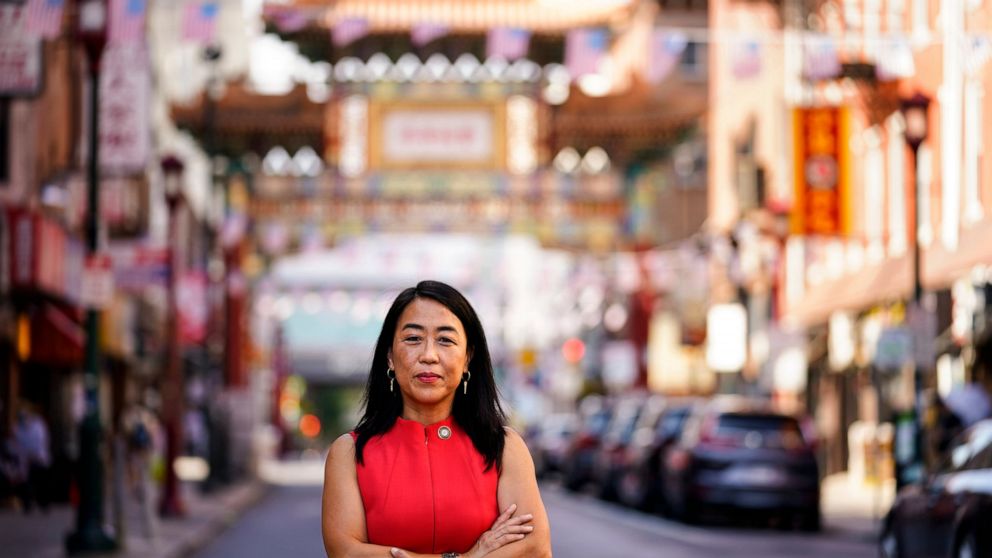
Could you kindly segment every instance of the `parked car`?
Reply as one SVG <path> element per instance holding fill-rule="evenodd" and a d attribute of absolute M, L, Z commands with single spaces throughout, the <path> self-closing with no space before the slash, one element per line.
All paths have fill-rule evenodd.
<path fill-rule="evenodd" d="M 617 500 L 617 491 L 619 479 L 627 448 L 630 444 L 645 403 L 645 397 L 641 394 L 632 394 L 621 397 L 616 403 L 614 411 L 597 450 L 595 454 L 592 472 L 592 481 L 596 486 L 600 497 L 608 501 Z"/>
<path fill-rule="evenodd" d="M 569 443 L 578 429 L 580 419 L 576 413 L 556 413 L 547 417 L 535 426 L 533 435 L 528 443 L 535 463 L 535 469 L 538 477 L 543 477 L 551 473 L 562 472 Z"/>
<path fill-rule="evenodd" d="M 568 444 L 563 471 L 563 483 L 566 488 L 573 491 L 581 490 L 592 478 L 592 474 L 594 459 L 602 438 L 611 419 L 613 409 L 609 401 L 603 397 L 595 395 L 591 395 L 584 398 L 579 405 L 580 426 Z"/>
<path fill-rule="evenodd" d="M 945 463 L 923 483 L 904 487 L 897 495 L 895 502 L 884 519 L 880 539 L 880 555 L 884 558 L 942 557 L 973 558 L 992 556 L 992 446 L 992 418 L 973 425 L 952 442 Z"/>
<path fill-rule="evenodd" d="M 693 400 L 653 397 L 646 402 L 631 441 L 626 448 L 621 459 L 621 467 L 617 489 L 620 501 L 628 506 L 646 511 L 666 513 L 669 509 L 663 491 L 664 470 L 662 457 L 679 437 L 686 419 L 693 406 Z"/>
<path fill-rule="evenodd" d="M 774 411 L 768 404 L 734 397 L 726 398 L 721 397 L 695 408 L 687 420 L 680 439 L 665 455 L 664 494 L 675 515 L 687 522 L 695 522 L 712 512 L 761 511 L 796 518 L 803 530 L 818 530 L 820 526 L 820 496 L 818 470 L 812 445 L 804 438 L 798 418 Z"/>

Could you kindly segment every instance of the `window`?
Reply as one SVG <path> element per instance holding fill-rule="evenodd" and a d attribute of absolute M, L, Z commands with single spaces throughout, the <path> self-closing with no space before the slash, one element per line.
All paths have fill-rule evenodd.
<path fill-rule="evenodd" d="M 680 60 L 680 68 L 683 74 L 689 77 L 701 78 L 705 76 L 706 51 L 704 45 L 698 42 L 690 41 L 686 44 Z"/>
<path fill-rule="evenodd" d="M 912 9 L 912 21 L 914 38 L 921 40 L 926 40 L 930 32 L 929 9 L 929 0 L 913 0 Z"/>
<path fill-rule="evenodd" d="M 881 17 L 881 0 L 864 0 L 863 40 L 866 59 L 870 61 L 876 60 L 878 55 L 878 43 L 877 39 L 880 33 Z"/>
<path fill-rule="evenodd" d="M 898 112 L 891 115 L 886 124 L 887 130 L 887 164 L 889 214 L 888 223 L 889 250 L 892 255 L 901 255 L 907 250 L 906 183 L 906 147 L 904 133 L 905 126 L 902 115 Z"/>
<path fill-rule="evenodd" d="M 981 220 L 983 216 L 983 210 L 981 196 L 981 160 L 983 148 L 982 143 L 982 102 L 984 95 L 982 82 L 970 81 L 965 86 L 964 108 L 965 118 L 964 165 L 963 220 L 964 224 L 972 224 Z"/>
<path fill-rule="evenodd" d="M 11 157 L 10 150 L 10 122 L 11 102 L 9 97 L 0 97 L 0 184 L 4 184 L 8 182 L 10 178 L 10 161 Z"/>
<path fill-rule="evenodd" d="M 886 5 L 886 22 L 885 27 L 888 34 L 900 34 L 904 31 L 905 25 L 905 4 L 904 0 L 887 0 Z"/>

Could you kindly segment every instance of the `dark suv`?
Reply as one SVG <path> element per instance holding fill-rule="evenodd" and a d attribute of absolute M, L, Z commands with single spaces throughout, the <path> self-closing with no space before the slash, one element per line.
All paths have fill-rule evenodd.
<path fill-rule="evenodd" d="M 736 398 L 717 398 L 694 409 L 687 420 L 679 441 L 671 447 L 665 456 L 664 490 L 666 499 L 675 515 L 688 522 L 695 522 L 710 512 L 743 510 L 762 511 L 797 519 L 802 529 L 814 531 L 820 528 L 820 496 L 818 470 L 813 447 L 804 437 L 797 418 L 774 410 L 767 403 Z"/>
<path fill-rule="evenodd" d="M 974 558 L 992 556 L 992 450 L 992 418 L 977 423 L 960 435 L 952 444 L 945 463 L 923 483 L 904 487 L 899 493 L 884 521 L 880 542 L 880 555 L 885 558 L 947 557 Z"/>

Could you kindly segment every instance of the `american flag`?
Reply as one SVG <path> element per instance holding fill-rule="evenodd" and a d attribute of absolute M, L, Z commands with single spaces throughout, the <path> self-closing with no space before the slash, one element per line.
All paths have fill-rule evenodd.
<path fill-rule="evenodd" d="M 184 40 L 208 43 L 212 42 L 215 34 L 218 11 L 218 3 L 211 1 L 192 1 L 185 4 L 182 23 L 182 36 Z"/>
<path fill-rule="evenodd" d="M 565 64 L 573 78 L 577 78 L 583 75 L 597 73 L 599 64 L 606 51 L 607 45 L 607 33 L 605 29 L 595 28 L 575 29 L 568 32 L 566 39 Z"/>
<path fill-rule="evenodd" d="M 414 46 L 422 46 L 434 40 L 447 35 L 449 31 L 449 27 L 445 25 L 434 23 L 418 23 L 411 28 L 411 40 Z"/>
<path fill-rule="evenodd" d="M 677 65 L 687 45 L 687 38 L 683 33 L 660 30 L 655 30 L 651 36 L 650 55 L 645 79 L 652 84 L 657 84 L 665 79 Z"/>
<path fill-rule="evenodd" d="M 58 37 L 61 31 L 64 4 L 64 0 L 29 0 L 27 6 L 27 23 L 28 31 L 33 34 L 42 38 L 49 39 Z"/>
<path fill-rule="evenodd" d="M 817 81 L 831 79 L 839 75 L 841 71 L 841 65 L 834 39 L 825 34 L 808 37 L 804 45 L 804 53 L 803 76 L 810 80 Z"/>
<path fill-rule="evenodd" d="M 487 57 L 500 57 L 511 60 L 526 57 L 529 48 L 530 32 L 524 29 L 501 27 L 490 29 L 487 36 Z"/>
<path fill-rule="evenodd" d="M 307 27 L 311 22 L 311 18 L 309 14 L 299 10 L 291 9 L 273 12 L 271 19 L 277 28 L 284 33 L 295 33 Z"/>
<path fill-rule="evenodd" d="M 146 0 L 111 0 L 110 7 L 110 21 L 108 31 L 109 35 L 108 39 L 111 44 L 133 44 L 141 41 L 144 35 L 144 28 L 146 8 Z"/>
<path fill-rule="evenodd" d="M 332 29 L 332 41 L 335 47 L 343 47 L 361 38 L 367 34 L 369 29 L 369 24 L 367 20 L 363 18 L 343 18 L 335 23 Z"/>

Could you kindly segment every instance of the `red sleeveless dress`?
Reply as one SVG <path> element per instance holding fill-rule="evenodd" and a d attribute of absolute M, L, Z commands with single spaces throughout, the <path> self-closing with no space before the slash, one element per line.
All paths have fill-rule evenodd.
<path fill-rule="evenodd" d="M 399 548 L 418 553 L 467 552 L 482 533 L 490 527 L 498 515 L 497 490 L 498 477 L 495 467 L 485 470 L 484 458 L 475 448 L 467 434 L 450 418 L 428 426 L 398 417 L 393 427 L 383 435 L 371 438 L 363 450 L 363 464 L 357 465 L 357 479 L 364 506 L 369 543 Z"/>

